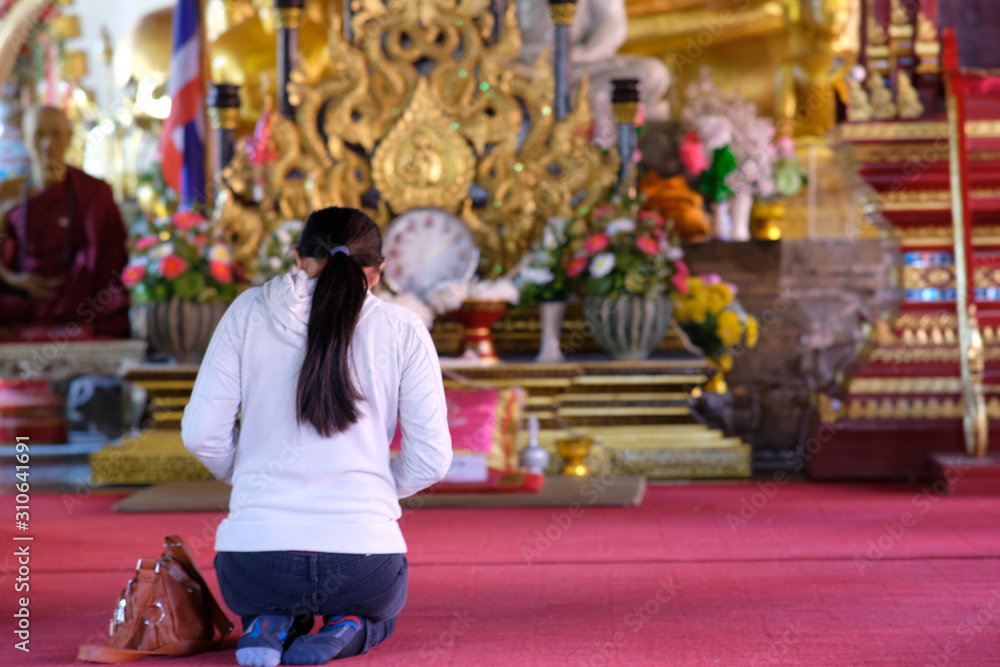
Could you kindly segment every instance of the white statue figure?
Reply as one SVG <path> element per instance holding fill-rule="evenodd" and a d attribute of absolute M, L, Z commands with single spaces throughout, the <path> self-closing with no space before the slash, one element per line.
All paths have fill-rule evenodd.
<path fill-rule="evenodd" d="M 665 64 L 655 58 L 627 56 L 617 54 L 627 37 L 627 15 L 624 0 L 579 0 L 574 21 L 570 31 L 572 84 L 578 85 L 584 74 L 589 75 L 590 87 L 588 98 L 593 113 L 595 126 L 595 143 L 604 148 L 614 145 L 616 140 L 615 122 L 610 99 L 613 79 L 635 78 L 641 80 L 641 97 L 648 120 L 666 120 L 669 111 L 665 96 L 670 84 L 669 72 Z M 554 51 L 554 27 L 547 0 L 516 0 L 516 11 L 522 37 L 522 46 L 519 58 L 520 63 L 533 65 L 544 51 Z"/>

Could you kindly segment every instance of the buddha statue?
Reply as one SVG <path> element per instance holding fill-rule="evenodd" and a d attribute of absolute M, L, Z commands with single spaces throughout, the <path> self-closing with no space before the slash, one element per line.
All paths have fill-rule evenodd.
<path fill-rule="evenodd" d="M 624 0 L 579 0 L 570 38 L 571 45 L 570 64 L 573 83 L 578 85 L 585 75 L 590 79 L 588 97 L 594 120 L 594 142 L 604 149 L 615 144 L 616 128 L 610 99 L 613 79 L 636 78 L 641 81 L 641 96 L 646 112 L 646 117 L 651 120 L 667 120 L 669 110 L 665 97 L 671 79 L 666 65 L 656 58 L 619 55 L 619 50 L 626 41 L 628 22 Z M 533 65 L 543 53 L 552 49 L 554 42 L 554 27 L 547 0 L 517 0 L 516 12 L 522 38 L 522 46 L 518 61 L 522 65 Z"/>

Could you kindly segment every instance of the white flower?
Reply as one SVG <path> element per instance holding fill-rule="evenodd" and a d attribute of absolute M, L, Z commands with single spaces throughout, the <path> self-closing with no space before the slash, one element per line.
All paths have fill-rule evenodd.
<path fill-rule="evenodd" d="M 697 123 L 697 127 L 698 133 L 707 151 L 710 152 L 728 145 L 733 142 L 733 126 L 729 119 L 723 116 L 707 116 L 700 119 Z"/>
<path fill-rule="evenodd" d="M 546 268 L 526 267 L 519 274 L 520 281 L 528 284 L 543 285 L 551 282 L 555 279 L 552 271 Z"/>
<path fill-rule="evenodd" d="M 665 258 L 671 261 L 678 261 L 684 258 L 682 249 L 670 245 L 662 242 L 665 246 L 663 253 Z"/>
<path fill-rule="evenodd" d="M 231 261 L 231 254 L 229 248 L 223 244 L 214 244 L 210 249 L 209 256 L 210 260 L 219 262 L 228 263 Z"/>
<path fill-rule="evenodd" d="M 272 256 L 268 261 L 269 266 L 274 270 L 280 270 L 282 266 L 281 258 L 274 256 Z"/>
<path fill-rule="evenodd" d="M 515 304 L 520 300 L 520 292 L 515 284 L 510 280 L 506 278 L 499 278 L 495 281 L 487 280 L 476 283 L 472 288 L 470 296 L 474 299 L 485 300 L 502 300 L 510 303 Z"/>
<path fill-rule="evenodd" d="M 636 223 L 634 220 L 627 218 L 618 218 L 609 222 L 606 228 L 606 232 L 608 236 L 612 237 L 619 233 L 630 233 L 634 231 L 636 227 Z"/>
<path fill-rule="evenodd" d="M 173 243 L 167 242 L 155 247 L 150 253 L 150 256 L 154 259 L 161 260 L 174 253 L 175 249 Z"/>
<path fill-rule="evenodd" d="M 609 274 L 614 267 L 616 262 L 615 257 L 613 253 L 606 252 L 596 255 L 593 259 L 590 266 L 590 274 L 596 278 L 601 278 Z"/>
<path fill-rule="evenodd" d="M 458 309 L 469 295 L 469 283 L 465 281 L 450 281 L 439 284 L 428 291 L 427 299 L 432 310 L 437 314 L 444 314 Z"/>
<path fill-rule="evenodd" d="M 543 229 L 543 234 L 542 247 L 547 250 L 552 250 L 558 247 L 559 243 L 565 238 L 565 227 L 567 223 L 567 219 L 562 217 L 552 217 Z"/>

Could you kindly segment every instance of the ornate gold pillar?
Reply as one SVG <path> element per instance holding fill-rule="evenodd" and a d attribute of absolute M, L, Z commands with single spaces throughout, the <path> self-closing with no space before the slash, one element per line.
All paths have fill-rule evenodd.
<path fill-rule="evenodd" d="M 305 0 L 274 0 L 274 6 L 276 11 L 277 47 L 278 109 L 281 114 L 290 119 L 295 119 L 295 109 L 290 100 L 287 88 L 291 73 L 298 64 L 299 52 L 299 30 L 301 23 Z"/>

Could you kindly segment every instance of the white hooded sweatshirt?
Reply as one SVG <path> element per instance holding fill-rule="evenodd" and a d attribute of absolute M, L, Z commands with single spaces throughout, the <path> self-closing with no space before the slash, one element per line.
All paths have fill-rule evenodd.
<path fill-rule="evenodd" d="M 426 327 L 414 313 L 367 294 L 351 346 L 357 388 L 363 397 L 360 419 L 345 431 L 326 439 L 311 425 L 297 422 L 296 388 L 305 353 L 311 298 L 316 282 L 301 271 L 284 275 L 242 293 L 226 311 L 211 340 L 182 420 L 182 438 L 186 447 L 218 478 L 233 485 L 229 515 L 218 527 L 215 546 L 217 551 L 310 551 L 340 553 L 403 553 L 407 549 L 397 521 L 401 514 L 399 500 L 442 480 L 449 468 L 452 452 L 439 359 Z M 391 460 L 389 447 L 398 419 L 402 430 L 402 452 Z M 233 428 L 239 413 L 239 434 Z"/>

